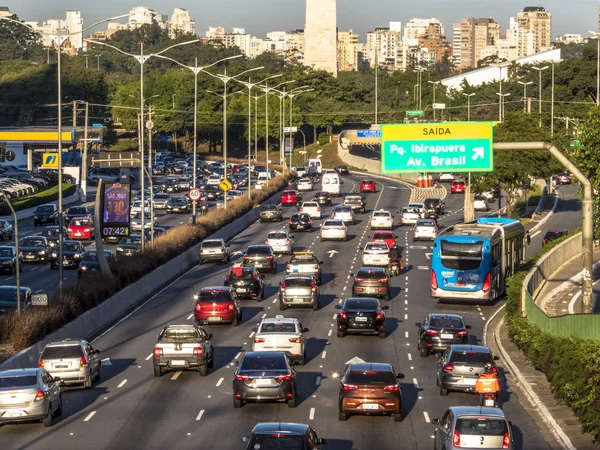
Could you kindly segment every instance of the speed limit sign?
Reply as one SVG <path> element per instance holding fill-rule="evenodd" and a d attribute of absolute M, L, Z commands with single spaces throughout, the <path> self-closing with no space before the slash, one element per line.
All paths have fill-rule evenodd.
<path fill-rule="evenodd" d="M 199 201 L 201 198 L 201 192 L 199 189 L 193 188 L 194 189 L 190 189 L 188 193 L 188 198 L 192 201 Z"/>

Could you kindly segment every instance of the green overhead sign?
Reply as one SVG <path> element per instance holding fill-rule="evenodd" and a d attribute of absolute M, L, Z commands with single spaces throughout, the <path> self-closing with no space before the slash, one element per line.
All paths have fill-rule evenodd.
<path fill-rule="evenodd" d="M 490 172 L 494 171 L 493 162 L 493 122 L 457 122 L 455 123 L 444 123 L 400 124 L 382 125 L 382 173 L 428 173 L 451 172 Z"/>

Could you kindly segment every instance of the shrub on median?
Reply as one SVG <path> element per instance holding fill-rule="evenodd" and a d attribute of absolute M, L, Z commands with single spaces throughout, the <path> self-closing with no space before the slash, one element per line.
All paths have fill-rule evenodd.
<path fill-rule="evenodd" d="M 147 248 L 145 254 L 117 260 L 112 268 L 115 275 L 115 282 L 107 282 L 100 273 L 87 274 L 78 284 L 64 287 L 62 296 L 56 295 L 50 300 L 48 308 L 29 308 L 19 316 L 12 314 L 0 317 L 0 342 L 11 345 L 15 353 L 25 349 L 66 324 L 84 312 L 96 306 L 115 293 L 146 275 L 249 211 L 287 186 L 292 178 L 288 175 L 275 177 L 263 190 L 253 191 L 252 200 L 244 197 L 228 203 L 228 209 L 214 209 L 204 216 L 199 217 L 197 225 L 186 224 L 173 228 L 154 240 L 154 246 Z"/>

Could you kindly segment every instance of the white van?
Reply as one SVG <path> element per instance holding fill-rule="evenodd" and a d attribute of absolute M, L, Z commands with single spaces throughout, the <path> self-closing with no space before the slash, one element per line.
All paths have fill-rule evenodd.
<path fill-rule="evenodd" d="M 317 168 L 317 172 L 320 174 L 322 173 L 322 169 L 321 160 L 318 158 L 312 158 L 307 160 L 307 166 L 309 169 L 310 172 L 310 167 L 313 166 Z"/>
<path fill-rule="evenodd" d="M 323 174 L 321 182 L 322 191 L 326 192 L 334 196 L 341 196 L 341 182 L 340 178 L 338 174 L 334 172 L 335 173 L 327 173 Z"/>

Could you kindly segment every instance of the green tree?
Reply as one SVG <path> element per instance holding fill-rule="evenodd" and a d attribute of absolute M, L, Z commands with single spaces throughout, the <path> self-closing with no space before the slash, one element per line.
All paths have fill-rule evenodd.
<path fill-rule="evenodd" d="M 28 59 L 33 54 L 38 53 L 41 48 L 41 36 L 30 28 L 8 20 L 0 20 L 0 61 L 20 59 Z M 18 22 L 19 20 L 17 15 L 12 15 L 10 18 Z"/>

